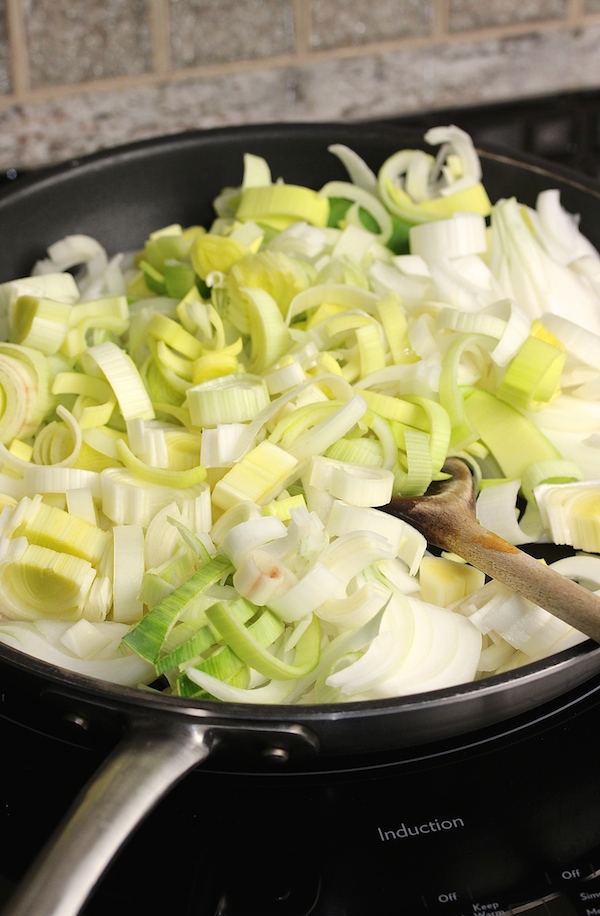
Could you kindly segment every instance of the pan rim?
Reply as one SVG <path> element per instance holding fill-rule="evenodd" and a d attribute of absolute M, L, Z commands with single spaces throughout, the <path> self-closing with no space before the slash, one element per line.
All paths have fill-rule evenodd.
<path fill-rule="evenodd" d="M 358 129 L 364 131 L 364 136 L 392 138 L 394 134 L 422 144 L 423 130 L 419 126 L 399 124 L 393 121 L 364 120 L 355 122 L 333 121 L 305 121 L 267 122 L 194 129 L 148 137 L 97 150 L 83 155 L 66 159 L 47 166 L 26 171 L 12 183 L 0 190 L 0 210 L 6 201 L 12 201 L 60 178 L 67 178 L 75 172 L 94 171 L 98 166 L 138 158 L 151 149 L 167 153 L 170 147 L 181 149 L 185 145 L 195 146 L 200 142 L 227 142 L 237 136 L 241 138 L 260 136 L 261 140 L 277 136 L 284 138 L 288 135 L 325 136 L 331 141 L 331 131 L 355 136 Z M 600 185 L 591 177 L 558 163 L 550 163 L 537 155 L 521 151 L 515 153 L 502 146 L 491 144 L 476 147 L 478 154 L 485 159 L 516 166 L 549 178 L 556 178 L 572 187 L 600 200 Z"/>
<path fill-rule="evenodd" d="M 338 718 L 350 719 L 372 715 L 395 714 L 433 706 L 437 708 L 468 700 L 488 702 L 511 686 L 527 689 L 551 672 L 555 677 L 568 673 L 587 660 L 586 671 L 563 692 L 600 674 L 600 648 L 589 639 L 559 653 L 506 672 L 440 689 L 379 699 L 317 704 L 271 704 L 237 703 L 205 699 L 187 698 L 103 680 L 58 667 L 7 645 L 0 644 L 0 664 L 5 663 L 24 674 L 35 676 L 43 681 L 50 691 L 73 690 L 83 699 L 90 701 L 100 700 L 116 705 L 125 704 L 138 710 L 161 711 L 222 720 L 249 719 L 268 722 L 293 720 L 302 724 Z M 563 691 L 559 690 L 543 700 L 559 696 Z"/>

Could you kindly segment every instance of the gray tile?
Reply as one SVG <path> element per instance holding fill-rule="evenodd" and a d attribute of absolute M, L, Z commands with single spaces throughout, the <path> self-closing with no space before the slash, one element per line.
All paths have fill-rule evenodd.
<path fill-rule="evenodd" d="M 461 42 L 444 47 L 435 66 L 435 101 L 433 107 L 452 107 L 460 97 L 460 104 L 466 104 L 540 95 L 549 95 L 555 92 L 593 88 L 600 84 L 600 57 L 598 50 L 600 26 L 585 30 L 564 28 L 560 30 L 536 33 L 508 38 L 471 43 Z"/>
<path fill-rule="evenodd" d="M 29 61 L 32 86 L 60 85 L 91 81 L 101 78 L 143 73 L 150 70 L 152 65 L 152 46 L 149 16 L 149 6 L 146 0 L 25 0 L 24 9 L 29 50 Z"/>
<path fill-rule="evenodd" d="M 583 31 L 566 29 L 513 38 L 451 43 L 441 46 L 396 50 L 378 54 L 324 61 L 297 71 L 294 112 L 296 119 L 341 119 L 358 120 L 504 100 L 585 88 L 594 88 L 600 85 L 600 26 Z"/>
<path fill-rule="evenodd" d="M 449 30 L 453 32 L 465 30 L 530 22 L 566 17 L 568 12 L 568 0 L 503 0 L 503 2 L 483 3 L 479 0 L 449 0 Z"/>
<path fill-rule="evenodd" d="M 431 32 L 433 13 L 433 0 L 342 0 L 312 0 L 312 24 L 311 43 L 314 48 L 329 48 L 358 45 L 385 40 L 425 36 Z"/>
<path fill-rule="evenodd" d="M 171 46 L 172 59 L 174 68 L 182 68 L 216 62 L 222 62 L 271 57 L 291 51 L 294 46 L 294 32 L 291 0 L 238 0 L 234 3 L 229 0 L 170 0 Z"/>
<path fill-rule="evenodd" d="M 9 51 L 6 16 L 7 17 L 5 0 L 0 0 L 0 94 L 8 93 L 10 89 L 9 62 Z"/>

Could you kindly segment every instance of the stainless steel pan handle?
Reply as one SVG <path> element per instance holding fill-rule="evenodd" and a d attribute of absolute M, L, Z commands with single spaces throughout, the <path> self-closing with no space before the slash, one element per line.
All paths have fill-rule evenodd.
<path fill-rule="evenodd" d="M 210 742 L 206 724 L 196 721 L 175 720 L 171 721 L 144 721 L 133 726 L 76 800 L 70 812 L 40 855 L 3 912 L 3 916 L 76 916 L 119 849 L 136 827 L 158 802 L 183 776 L 206 758 L 210 752 Z"/>

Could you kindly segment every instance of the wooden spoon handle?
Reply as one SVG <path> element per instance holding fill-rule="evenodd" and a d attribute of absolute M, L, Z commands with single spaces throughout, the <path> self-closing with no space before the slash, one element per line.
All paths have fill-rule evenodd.
<path fill-rule="evenodd" d="M 455 553 L 488 575 L 498 580 L 596 641 L 600 644 L 600 597 L 572 580 L 562 575 L 479 525 L 476 520 L 461 519 L 461 525 L 451 532 L 445 532 L 444 543 L 437 546 Z"/>

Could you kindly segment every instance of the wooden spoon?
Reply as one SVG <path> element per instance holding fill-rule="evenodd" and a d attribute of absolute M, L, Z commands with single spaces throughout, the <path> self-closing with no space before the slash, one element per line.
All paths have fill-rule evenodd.
<path fill-rule="evenodd" d="M 382 510 L 409 523 L 423 534 L 431 545 L 456 554 L 491 577 L 498 580 L 591 638 L 600 644 L 600 597 L 527 554 L 480 525 L 475 516 L 475 498 L 472 474 L 467 464 L 459 458 L 448 458 L 442 470 L 452 476 L 444 481 L 433 483 L 422 497 L 396 497 Z"/>

